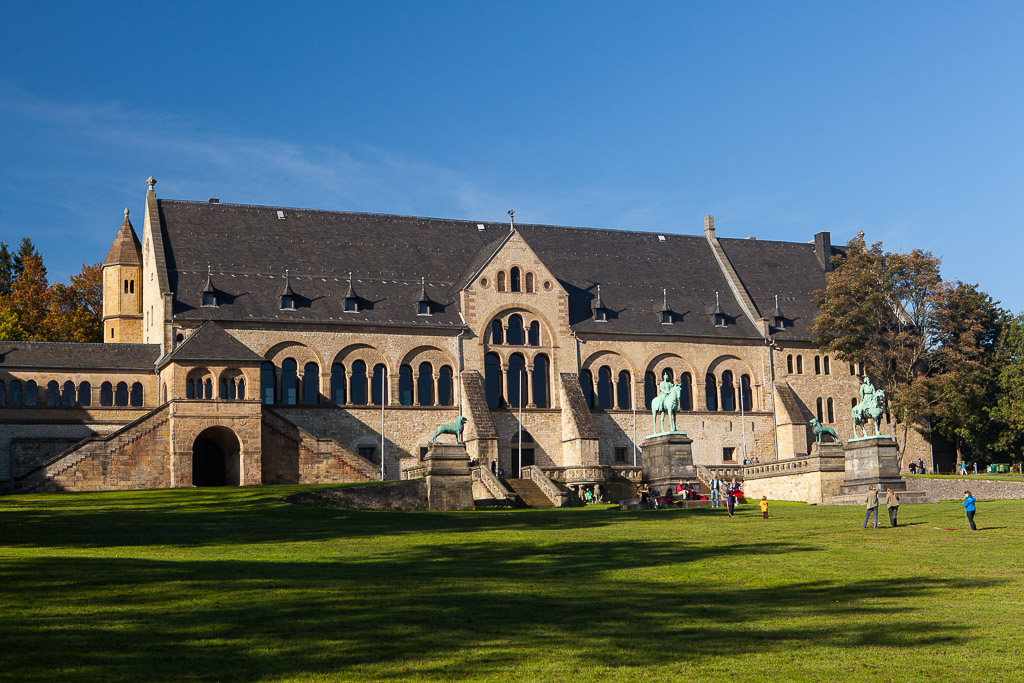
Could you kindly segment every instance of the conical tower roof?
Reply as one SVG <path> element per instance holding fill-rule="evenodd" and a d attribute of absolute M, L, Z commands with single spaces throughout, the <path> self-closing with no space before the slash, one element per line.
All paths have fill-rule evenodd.
<path fill-rule="evenodd" d="M 141 245 L 129 219 L 129 210 L 126 206 L 124 213 L 124 220 L 103 263 L 104 266 L 115 265 L 141 266 Z"/>

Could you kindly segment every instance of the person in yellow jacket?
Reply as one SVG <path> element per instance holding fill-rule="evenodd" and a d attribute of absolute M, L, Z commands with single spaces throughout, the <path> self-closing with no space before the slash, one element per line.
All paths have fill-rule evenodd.
<path fill-rule="evenodd" d="M 762 496 L 760 503 L 760 507 L 763 515 L 763 519 L 768 519 L 768 502 L 766 496 Z"/>

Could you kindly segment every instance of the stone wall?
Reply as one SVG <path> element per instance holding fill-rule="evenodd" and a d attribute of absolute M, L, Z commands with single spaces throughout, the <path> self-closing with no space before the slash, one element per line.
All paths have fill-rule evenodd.
<path fill-rule="evenodd" d="M 977 499 L 1024 499 L 1024 477 L 1019 481 L 1011 481 L 989 480 L 979 477 L 973 478 L 938 479 L 934 478 L 912 476 L 905 478 L 908 489 L 924 491 L 927 497 L 940 500 L 962 500 L 965 491 L 970 490 Z"/>

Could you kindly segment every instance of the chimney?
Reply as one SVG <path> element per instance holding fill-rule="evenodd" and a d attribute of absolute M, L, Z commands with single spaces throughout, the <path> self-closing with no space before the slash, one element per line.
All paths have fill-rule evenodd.
<path fill-rule="evenodd" d="M 816 255 L 825 273 L 833 271 L 831 259 L 832 253 L 830 232 L 826 231 L 818 232 L 814 237 L 814 247 Z"/>
<path fill-rule="evenodd" d="M 714 219 L 713 215 L 706 215 L 704 218 L 704 229 L 706 237 L 712 238 L 715 236 L 715 232 Z"/>

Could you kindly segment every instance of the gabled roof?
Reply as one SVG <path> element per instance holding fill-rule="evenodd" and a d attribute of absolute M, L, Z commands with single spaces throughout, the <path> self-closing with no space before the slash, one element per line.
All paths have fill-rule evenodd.
<path fill-rule="evenodd" d="M 247 363 L 260 362 L 264 359 L 228 333 L 217 322 L 205 321 L 169 354 L 160 360 L 161 367 L 170 362 L 202 362 L 219 361 L 233 363 Z"/>
<path fill-rule="evenodd" d="M 141 266 L 141 245 L 129 219 L 129 209 L 125 208 L 123 222 L 103 262 L 103 266 L 116 265 L 122 265 Z"/>
<path fill-rule="evenodd" d="M 214 203 L 157 200 L 176 319 L 394 326 L 458 330 L 464 326 L 458 312 L 459 294 L 511 236 L 509 224 Z M 600 229 L 517 224 L 515 229 L 569 295 L 569 323 L 580 333 L 762 339 L 761 335 L 742 312 L 705 237 Z M 801 338 L 815 312 L 810 295 L 824 285 L 824 272 L 809 244 L 720 239 L 741 280 L 762 312 L 773 310 L 776 292 L 794 325 L 784 333 Z M 202 308 L 200 295 L 209 263 L 217 280 L 218 308 Z M 281 312 L 279 295 L 285 282 L 280 272 L 287 268 L 296 299 L 294 311 Z M 591 310 L 598 282 L 608 309 L 607 323 L 596 323 Z M 411 305 L 429 287 L 433 316 L 419 316 Z M 344 300 L 350 289 L 349 272 L 360 302 L 358 313 L 344 313 Z M 663 326 L 657 314 L 667 296 L 672 302 L 674 325 Z M 728 323 L 724 328 L 714 326 L 716 291 Z"/>
<path fill-rule="evenodd" d="M 68 370 L 80 369 L 99 370 L 143 370 L 152 372 L 160 353 L 159 344 L 120 344 L 51 342 L 0 341 L 0 370 L 19 368 L 29 369 L 58 368 Z"/>

